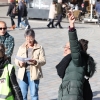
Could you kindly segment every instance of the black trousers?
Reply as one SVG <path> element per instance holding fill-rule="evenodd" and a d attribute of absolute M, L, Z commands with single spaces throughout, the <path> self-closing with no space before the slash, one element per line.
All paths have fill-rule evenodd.
<path fill-rule="evenodd" d="M 11 24 L 12 26 L 15 25 L 14 18 L 15 17 L 10 16 L 11 20 Z"/>
<path fill-rule="evenodd" d="M 57 17 L 57 24 L 56 22 L 55 26 L 59 25 L 59 27 L 63 27 L 61 25 L 62 18 L 62 14 L 59 14 Z"/>
<path fill-rule="evenodd" d="M 54 19 L 49 19 L 49 24 L 48 25 L 50 28 L 50 24 L 53 28 L 54 26 Z"/>

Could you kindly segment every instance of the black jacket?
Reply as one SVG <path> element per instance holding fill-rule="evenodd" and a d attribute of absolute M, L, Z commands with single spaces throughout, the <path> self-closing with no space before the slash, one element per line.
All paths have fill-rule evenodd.
<path fill-rule="evenodd" d="M 13 68 L 10 75 L 10 82 L 9 83 L 13 94 L 15 98 L 15 100 L 23 100 L 22 94 L 19 86 L 17 81 L 15 73 L 15 69 Z M 1 68 L 0 66 L 0 77 L 2 75 L 3 71 L 3 69 L 4 67 Z"/>
<path fill-rule="evenodd" d="M 16 17 L 15 16 L 12 12 L 13 9 L 16 4 L 13 2 L 14 3 L 10 3 L 9 6 L 7 14 L 8 17 L 8 15 L 12 17 Z"/>

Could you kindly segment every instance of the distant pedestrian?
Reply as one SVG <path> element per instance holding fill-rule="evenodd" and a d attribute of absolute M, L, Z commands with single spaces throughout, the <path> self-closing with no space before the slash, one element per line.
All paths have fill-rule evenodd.
<path fill-rule="evenodd" d="M 84 4 L 85 3 L 82 3 L 80 9 L 79 8 L 80 11 L 78 19 L 79 17 L 79 21 L 81 21 L 81 16 L 84 16 L 86 12 L 86 8 Z"/>
<path fill-rule="evenodd" d="M 27 100 L 28 88 L 29 86 L 30 88 L 30 90 L 31 100 L 39 100 L 38 94 L 39 86 L 40 78 L 44 77 L 43 76 L 42 72 L 42 68 L 41 68 L 46 62 L 44 50 L 42 46 L 38 44 L 38 43 L 35 39 L 35 33 L 32 29 L 28 29 L 28 31 L 27 29 L 24 35 L 26 40 L 25 39 L 25 43 L 22 44 L 19 48 L 18 53 L 17 51 L 17 56 L 23 58 L 30 58 L 29 61 L 23 62 L 25 61 L 21 61 L 17 59 L 15 59 L 15 63 L 18 67 L 19 65 L 18 73 L 18 77 L 20 80 L 19 84 L 22 92 L 23 98 L 23 100 Z"/>
<path fill-rule="evenodd" d="M 20 28 L 22 28 L 22 24 L 25 28 L 25 30 L 30 28 L 30 27 L 27 17 L 27 12 L 28 14 L 27 10 L 27 7 L 25 1 L 24 0 L 22 1 L 24 9 L 24 10 L 20 24 Z"/>
<path fill-rule="evenodd" d="M 11 29 L 10 27 L 11 30 L 15 29 L 16 26 L 15 23 L 14 19 L 16 15 L 14 13 L 13 15 L 13 10 L 16 5 L 15 1 L 14 0 L 10 0 L 9 9 L 8 7 L 7 17 L 9 15 L 11 19 Z"/>
<path fill-rule="evenodd" d="M 49 15 L 49 24 L 47 26 L 49 29 L 51 25 L 52 28 L 54 28 L 54 20 L 56 12 L 55 6 L 57 2 L 54 0 L 53 1 L 50 6 Z"/>
<path fill-rule="evenodd" d="M 62 16 L 63 11 L 62 4 L 62 0 L 58 0 L 58 3 L 56 4 L 57 16 L 57 23 L 55 25 L 56 29 L 59 24 L 59 28 L 64 28 L 61 26 Z"/>
<path fill-rule="evenodd" d="M 18 13 L 18 23 L 17 28 L 20 28 L 21 19 L 23 15 L 24 11 L 24 6 L 23 1 L 25 0 L 19 0 L 18 3 L 18 10 L 19 8 Z"/>
<path fill-rule="evenodd" d="M 0 43 L 4 44 L 4 45 L 6 49 L 5 48 L 5 53 L 8 59 L 9 59 L 9 63 L 11 63 L 11 57 L 13 53 L 14 47 L 14 39 L 7 31 L 7 27 L 5 22 L 4 21 L 0 21 Z"/>
<path fill-rule="evenodd" d="M 95 8 L 98 20 L 98 25 L 100 28 L 100 0 L 97 0 L 96 5 L 95 3 Z"/>

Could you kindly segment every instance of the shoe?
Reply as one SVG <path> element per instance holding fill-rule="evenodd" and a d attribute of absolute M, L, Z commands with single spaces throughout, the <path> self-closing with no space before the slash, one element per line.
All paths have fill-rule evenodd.
<path fill-rule="evenodd" d="M 57 28 L 57 25 L 56 25 L 53 27 Z"/>
<path fill-rule="evenodd" d="M 61 26 L 58 28 L 63 29 L 63 27 Z"/>
<path fill-rule="evenodd" d="M 11 25 L 10 30 L 14 30 L 13 25 L 12 27 Z"/>
<path fill-rule="evenodd" d="M 52 28 L 55 28 L 53 25 Z"/>
<path fill-rule="evenodd" d="M 19 27 L 19 30 L 24 29 L 21 27 Z"/>
<path fill-rule="evenodd" d="M 28 29 L 31 29 L 31 27 L 32 26 L 28 25 Z"/>
<path fill-rule="evenodd" d="M 49 27 L 51 26 L 47 25 L 48 28 L 51 28 Z"/>
<path fill-rule="evenodd" d="M 26 31 L 28 28 L 28 24 L 25 28 Z"/>
<path fill-rule="evenodd" d="M 19 27 L 22 28 L 22 24 L 20 23 Z"/>
<path fill-rule="evenodd" d="M 16 27 L 16 25 L 11 26 L 13 27 L 14 30 Z"/>

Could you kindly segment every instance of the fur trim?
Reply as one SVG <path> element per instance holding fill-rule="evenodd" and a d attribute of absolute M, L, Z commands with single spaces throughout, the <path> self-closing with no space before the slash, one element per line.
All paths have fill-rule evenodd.
<path fill-rule="evenodd" d="M 86 69 L 86 77 L 91 78 L 94 74 L 96 70 L 96 63 L 92 57 L 88 54 L 85 52 L 81 51 L 82 56 L 86 62 L 87 63 L 86 66 L 87 66 Z"/>
<path fill-rule="evenodd" d="M 87 72 L 86 76 L 90 78 L 93 76 L 96 70 L 96 64 L 94 60 L 90 55 L 88 58 L 87 64 L 88 64 L 87 68 Z"/>

